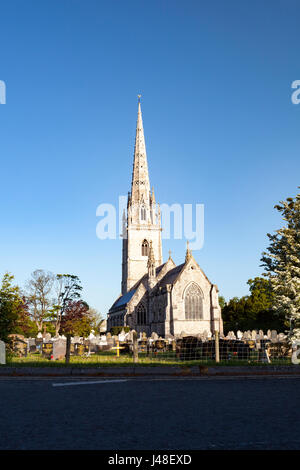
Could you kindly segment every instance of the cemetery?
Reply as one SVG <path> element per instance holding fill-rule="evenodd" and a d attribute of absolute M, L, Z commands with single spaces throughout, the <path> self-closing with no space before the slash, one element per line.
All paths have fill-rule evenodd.
<path fill-rule="evenodd" d="M 274 330 L 269 330 L 265 333 L 261 330 L 229 332 L 226 336 L 204 332 L 196 336 L 186 335 L 184 332 L 176 338 L 170 335 L 165 338 L 160 337 L 154 332 L 148 338 L 145 333 L 138 333 L 133 330 L 127 332 L 123 330 L 117 335 L 113 335 L 109 332 L 99 335 L 90 334 L 87 338 L 77 336 L 71 337 L 70 354 L 70 364 L 81 366 L 130 365 L 134 364 L 143 366 L 152 365 L 179 365 L 196 364 L 247 365 L 290 364 L 293 352 L 293 348 L 287 336 Z M 65 362 L 67 346 L 67 339 L 64 335 L 52 338 L 49 333 L 43 334 L 39 333 L 37 338 L 26 338 L 21 335 L 11 335 L 10 342 L 5 353 L 5 343 L 0 341 L 0 365 L 29 365 L 50 366 L 55 365 L 68 366 Z"/>

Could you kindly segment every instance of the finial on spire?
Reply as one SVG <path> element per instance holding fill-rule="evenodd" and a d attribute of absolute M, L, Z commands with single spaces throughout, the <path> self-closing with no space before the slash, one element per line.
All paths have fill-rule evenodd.
<path fill-rule="evenodd" d="M 192 256 L 192 252 L 189 247 L 189 242 L 187 239 L 187 246 L 186 253 L 185 262 L 188 262 Z"/>
<path fill-rule="evenodd" d="M 138 96 L 138 103 L 140 103 L 140 99 L 142 95 L 140 94 L 136 95 Z"/>
<path fill-rule="evenodd" d="M 172 253 L 170 249 L 168 253 L 169 253 L 169 259 L 171 259 L 171 253 Z"/>

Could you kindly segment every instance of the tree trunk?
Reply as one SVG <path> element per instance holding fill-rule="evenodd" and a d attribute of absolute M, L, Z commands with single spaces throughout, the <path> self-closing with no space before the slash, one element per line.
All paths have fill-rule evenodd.
<path fill-rule="evenodd" d="M 70 356 L 71 340 L 71 335 L 69 334 L 67 335 L 66 336 L 67 340 L 66 341 L 66 348 L 65 363 L 69 363 L 70 361 Z"/>
<path fill-rule="evenodd" d="M 134 363 L 138 363 L 138 347 L 137 338 L 137 334 L 134 330 L 133 335 L 133 361 Z"/>

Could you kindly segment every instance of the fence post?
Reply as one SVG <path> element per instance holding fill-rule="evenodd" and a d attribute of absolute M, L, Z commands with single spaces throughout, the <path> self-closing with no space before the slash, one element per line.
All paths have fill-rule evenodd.
<path fill-rule="evenodd" d="M 138 363 L 138 351 L 137 332 L 134 331 L 133 334 L 132 339 L 133 337 L 133 361 L 134 363 Z"/>
<path fill-rule="evenodd" d="M 219 347 L 219 332 L 217 329 L 215 332 L 215 355 L 216 363 L 219 363 L 220 362 Z"/>

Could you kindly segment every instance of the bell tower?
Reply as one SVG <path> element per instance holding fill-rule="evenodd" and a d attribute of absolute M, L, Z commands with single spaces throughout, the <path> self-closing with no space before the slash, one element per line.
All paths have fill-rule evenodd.
<path fill-rule="evenodd" d="M 150 190 L 150 185 L 144 133 L 140 100 L 139 94 L 138 105 L 138 113 L 136 131 L 133 166 L 131 190 L 128 194 L 127 215 L 123 222 L 122 274 L 122 295 L 126 294 L 131 288 L 142 276 L 148 272 L 148 257 L 151 244 L 155 266 L 162 265 L 161 221 L 161 217 L 159 205 L 155 200 L 154 189 Z"/>

